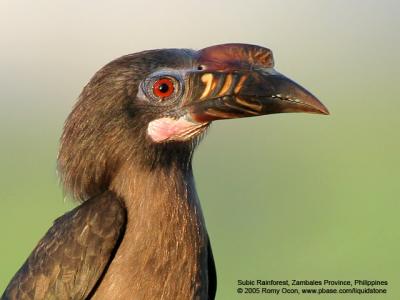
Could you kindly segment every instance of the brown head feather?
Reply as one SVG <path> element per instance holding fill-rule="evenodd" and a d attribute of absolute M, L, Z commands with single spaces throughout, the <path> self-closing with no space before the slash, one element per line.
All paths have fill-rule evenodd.
<path fill-rule="evenodd" d="M 140 81 L 157 67 L 163 67 L 163 63 L 170 67 L 191 63 L 191 51 L 176 49 L 165 50 L 148 51 L 124 56 L 111 62 L 97 72 L 83 90 L 75 106 L 66 121 L 61 139 L 61 143 L 58 158 L 58 170 L 64 190 L 74 198 L 83 201 L 104 191 L 108 188 L 113 177 L 123 164 L 127 162 L 140 166 L 147 163 L 147 167 L 157 167 L 170 162 L 175 158 L 187 165 L 191 157 L 192 145 L 182 143 L 178 145 L 152 145 L 145 135 L 147 123 L 158 113 L 156 107 L 147 107 L 135 101 Z"/>

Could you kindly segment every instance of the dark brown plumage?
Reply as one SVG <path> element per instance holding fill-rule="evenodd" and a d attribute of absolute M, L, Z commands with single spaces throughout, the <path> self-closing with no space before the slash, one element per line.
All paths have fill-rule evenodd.
<path fill-rule="evenodd" d="M 214 299 L 216 290 L 216 273 L 209 240 L 194 184 L 191 164 L 192 152 L 212 120 L 253 116 L 282 112 L 302 112 L 327 113 L 326 108 L 310 93 L 274 70 L 272 52 L 268 49 L 246 44 L 227 44 L 214 46 L 198 51 L 175 49 L 152 50 L 125 56 L 110 63 L 97 72 L 83 91 L 75 107 L 66 122 L 58 160 L 58 168 L 65 190 L 83 203 L 56 221 L 9 284 L 1 299 Z"/>
<path fill-rule="evenodd" d="M 38 244 L 26 262 L 16 275 L 6 290 L 7 297 L 11 299 L 58 299 L 57 295 L 68 295 L 70 299 L 83 299 L 90 293 L 109 262 L 115 248 L 123 234 L 123 229 L 126 223 L 126 214 L 123 204 L 113 192 L 105 192 L 99 196 L 91 198 L 80 206 L 69 212 L 55 221 L 53 226 Z"/>

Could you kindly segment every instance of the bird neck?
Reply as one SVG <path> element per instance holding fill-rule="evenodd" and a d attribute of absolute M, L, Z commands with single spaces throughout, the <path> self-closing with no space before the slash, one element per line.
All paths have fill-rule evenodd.
<path fill-rule="evenodd" d="M 137 294 L 139 299 L 161 298 L 172 299 L 206 299 L 207 287 L 207 246 L 208 240 L 201 208 L 195 189 L 191 165 L 183 169 L 180 164 L 170 164 L 161 168 L 137 170 L 137 165 L 128 165 L 122 167 L 109 188 L 115 192 L 124 200 L 127 210 L 127 224 L 123 240 L 109 269 L 114 287 L 120 285 L 119 291 L 129 291 L 131 298 L 132 288 Z M 125 274 L 131 274 L 132 281 L 126 278 Z M 152 295 L 145 295 L 146 291 L 152 291 Z M 153 293 L 158 293 L 156 298 Z"/>
<path fill-rule="evenodd" d="M 200 206 L 195 187 L 192 169 L 191 162 L 184 165 L 178 162 L 173 162 L 156 167 L 127 162 L 126 164 L 122 166 L 111 182 L 110 189 L 122 198 L 128 211 L 135 211 L 145 209 L 147 213 L 151 213 L 159 203 L 173 208 L 176 204 L 180 206 L 185 203 L 193 207 Z"/>

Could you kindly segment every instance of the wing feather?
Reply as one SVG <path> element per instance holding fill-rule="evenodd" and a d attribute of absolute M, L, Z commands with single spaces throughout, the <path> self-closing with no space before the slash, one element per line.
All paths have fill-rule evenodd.
<path fill-rule="evenodd" d="M 126 211 L 120 199 L 112 192 L 106 192 L 89 200 L 57 219 L 10 282 L 1 299 L 5 300 L 20 299 L 85 299 L 93 290 L 112 259 L 124 232 L 126 220 Z"/>
<path fill-rule="evenodd" d="M 209 298 L 210 300 L 214 300 L 216 295 L 217 285 L 217 278 L 215 264 L 211 247 L 210 241 L 208 238 L 208 292 Z"/>

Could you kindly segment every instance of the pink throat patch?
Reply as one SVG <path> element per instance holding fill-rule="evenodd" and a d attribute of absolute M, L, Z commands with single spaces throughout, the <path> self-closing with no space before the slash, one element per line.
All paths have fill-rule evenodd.
<path fill-rule="evenodd" d="M 187 140 L 201 131 L 205 127 L 209 124 L 207 123 L 195 123 L 188 121 L 182 117 L 178 119 L 174 119 L 166 117 L 151 121 L 148 126 L 147 131 L 148 134 L 153 141 L 157 143 L 168 141 L 183 141 Z"/>

